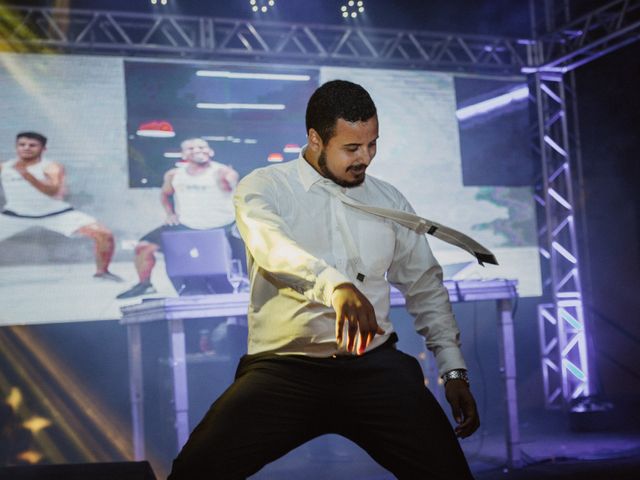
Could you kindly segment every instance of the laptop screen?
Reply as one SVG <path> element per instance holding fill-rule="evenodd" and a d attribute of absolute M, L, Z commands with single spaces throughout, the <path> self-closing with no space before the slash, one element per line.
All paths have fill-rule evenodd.
<path fill-rule="evenodd" d="M 232 290 L 227 278 L 227 272 L 231 251 L 224 229 L 216 229 L 212 230 L 196 231 L 188 230 L 162 233 L 162 243 L 167 273 L 177 290 L 179 294 L 225 293 Z"/>

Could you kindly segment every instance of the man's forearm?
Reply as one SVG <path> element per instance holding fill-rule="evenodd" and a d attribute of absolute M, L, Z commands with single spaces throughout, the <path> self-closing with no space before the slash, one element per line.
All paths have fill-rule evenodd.
<path fill-rule="evenodd" d="M 175 212 L 172 200 L 171 201 L 172 196 L 163 192 L 162 191 L 160 201 L 161 199 L 161 204 L 167 215 L 168 216 L 175 215 Z"/>

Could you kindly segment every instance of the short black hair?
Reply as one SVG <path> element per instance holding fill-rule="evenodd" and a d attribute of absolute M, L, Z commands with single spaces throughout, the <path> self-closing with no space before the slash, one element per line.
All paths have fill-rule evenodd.
<path fill-rule="evenodd" d="M 26 132 L 21 132 L 16 135 L 16 142 L 21 138 L 28 138 L 36 140 L 40 142 L 43 147 L 45 147 L 47 142 L 47 137 L 37 132 L 29 131 L 24 131 Z"/>
<path fill-rule="evenodd" d="M 308 102 L 306 112 L 306 128 L 307 134 L 312 127 L 317 132 L 325 144 L 334 136 L 337 119 L 342 119 L 349 122 L 366 121 L 373 117 L 377 111 L 375 105 L 368 92 L 360 85 L 344 80 L 335 80 L 322 84 L 312 95 Z"/>

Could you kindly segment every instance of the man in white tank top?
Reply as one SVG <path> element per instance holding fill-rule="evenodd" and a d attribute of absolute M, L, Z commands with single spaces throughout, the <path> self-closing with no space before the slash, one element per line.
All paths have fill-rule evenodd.
<path fill-rule="evenodd" d="M 152 271 L 155 264 L 155 253 L 161 249 L 161 236 L 164 231 L 187 230 L 202 230 L 225 228 L 232 250 L 233 256 L 237 258 L 239 251 L 244 249 L 238 234 L 234 235 L 235 215 L 232 199 L 233 193 L 238 180 L 238 173 L 232 168 L 212 160 L 214 153 L 206 141 L 198 138 L 184 140 L 181 145 L 184 164 L 166 172 L 161 190 L 161 202 L 166 214 L 165 224 L 143 236 L 135 249 L 135 265 L 140 282 L 128 290 L 118 295 L 119 300 L 156 292 L 150 281 Z"/>
<path fill-rule="evenodd" d="M 64 168 L 60 163 L 44 159 L 43 154 L 46 149 L 47 138 L 42 134 L 34 132 L 20 132 L 16 138 L 16 148 L 17 158 L 0 164 L 0 178 L 6 201 L 0 216 L 0 242 L 33 226 L 57 232 L 68 237 L 79 235 L 91 238 L 95 243 L 96 272 L 93 277 L 110 280 L 121 281 L 120 277 L 109 272 L 108 268 L 114 251 L 114 239 L 111 231 L 90 215 L 74 210 L 72 206 L 63 200 L 66 193 Z"/>

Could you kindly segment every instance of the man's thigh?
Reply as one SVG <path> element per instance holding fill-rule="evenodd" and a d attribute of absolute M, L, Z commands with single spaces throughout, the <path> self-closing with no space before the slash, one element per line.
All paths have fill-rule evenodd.
<path fill-rule="evenodd" d="M 296 447 L 322 433 L 323 423 L 317 409 L 321 408 L 320 387 L 310 380 L 309 375 L 304 376 L 304 366 L 290 364 L 289 359 L 256 362 L 243 369 L 242 362 L 246 362 L 246 356 L 240 364 L 238 378 L 212 406 L 203 419 L 191 434 L 188 441 L 174 462 L 171 479 L 200 477 L 226 479 L 244 478 L 258 471 L 261 467 L 285 454 Z"/>
<path fill-rule="evenodd" d="M 0 213 L 0 241 L 1 241 L 25 230 L 33 226 L 39 226 L 39 223 L 33 219 L 27 219 L 8 215 Z"/>
<path fill-rule="evenodd" d="M 350 397 L 348 417 L 353 420 L 345 424 L 341 433 L 361 446 L 379 463 L 400 478 L 451 479 L 471 479 L 466 461 L 450 423 L 441 407 L 424 385 L 424 377 L 418 362 L 412 357 L 391 348 L 372 356 L 359 373 L 356 365 L 351 375 L 354 380 L 347 389 Z"/>

